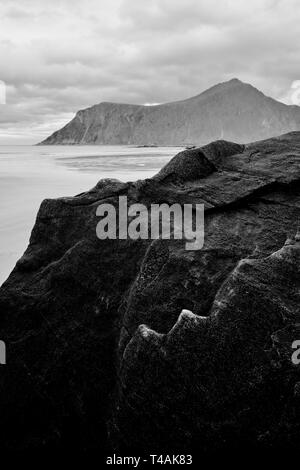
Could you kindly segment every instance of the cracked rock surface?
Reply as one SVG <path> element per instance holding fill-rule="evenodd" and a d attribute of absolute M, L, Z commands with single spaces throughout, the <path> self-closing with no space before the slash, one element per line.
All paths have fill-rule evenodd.
<path fill-rule="evenodd" d="M 26 251 L 0 290 L 0 336 L 7 344 L 7 364 L 0 375 L 1 448 L 33 449 L 77 448 L 84 449 L 138 449 L 142 451 L 185 450 L 195 447 L 204 451 L 242 447 L 249 449 L 278 447 L 297 448 L 300 438 L 300 366 L 292 363 L 292 342 L 300 338 L 300 241 L 297 232 L 300 216 L 300 132 L 293 133 L 244 146 L 220 140 L 201 148 L 180 152 L 152 179 L 128 183 L 102 179 L 92 190 L 74 197 L 43 201 Z M 99 240 L 96 236 L 96 209 L 100 203 L 112 203 L 118 211 L 119 196 L 127 196 L 129 203 L 205 204 L 205 243 L 200 251 L 187 251 L 183 240 Z"/>

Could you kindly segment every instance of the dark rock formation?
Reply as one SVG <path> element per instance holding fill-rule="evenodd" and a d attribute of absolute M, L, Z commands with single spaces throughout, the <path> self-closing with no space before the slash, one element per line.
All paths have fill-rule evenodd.
<path fill-rule="evenodd" d="M 219 84 L 194 97 L 181 101 L 152 106 L 112 103 L 104 102 L 86 109 L 78 111 L 75 117 L 65 126 L 44 140 L 41 144 L 122 144 L 147 145 L 181 145 L 192 144 L 203 145 L 213 140 L 220 139 L 225 139 L 243 143 L 272 137 L 286 132 L 300 130 L 300 108 L 296 106 L 289 106 L 266 96 L 255 88 L 236 79 Z"/>
<path fill-rule="evenodd" d="M 39 211 L 28 249 L 0 290 L 0 338 L 7 343 L 7 365 L 1 367 L 0 384 L 1 448 L 73 448 L 105 450 L 109 448 L 157 452 L 196 449 L 201 451 L 237 448 L 262 449 L 284 447 L 291 449 L 299 444 L 300 367 L 292 363 L 292 342 L 300 338 L 299 286 L 300 250 L 299 234 L 295 239 L 300 212 L 300 133 L 291 133 L 280 137 L 244 146 L 222 141 L 180 153 L 152 179 L 130 183 L 102 179 L 94 189 L 75 197 L 44 201 Z M 101 202 L 109 202 L 118 207 L 119 195 L 127 195 L 129 203 L 205 203 L 205 245 L 200 251 L 187 251 L 183 240 L 100 240 L 96 238 L 96 209 Z"/>

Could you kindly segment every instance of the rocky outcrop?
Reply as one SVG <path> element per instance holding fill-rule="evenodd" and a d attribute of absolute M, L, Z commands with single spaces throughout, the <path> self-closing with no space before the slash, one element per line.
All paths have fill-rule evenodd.
<path fill-rule="evenodd" d="M 181 101 L 152 106 L 135 105 L 104 102 L 86 109 L 78 111 L 75 117 L 63 128 L 55 132 L 41 143 L 46 145 L 57 144 L 115 144 L 148 145 L 187 145 L 191 144 L 202 145 L 217 139 L 226 139 L 241 143 L 264 139 L 291 131 L 300 130 L 300 108 L 296 106 L 289 106 L 268 97 L 250 85 L 244 83 L 237 79 L 219 84 L 194 97 Z"/>
<path fill-rule="evenodd" d="M 244 146 L 222 141 L 178 154 L 153 178 L 132 183 L 104 180 L 91 190 L 75 197 L 43 201 L 27 249 L 0 291 L 0 321 L 1 339 L 7 344 L 7 366 L 2 366 L 0 378 L 1 447 L 6 448 L 73 448 L 107 450 L 139 449 L 139 452 L 187 451 L 193 448 L 204 451 L 236 448 L 261 449 L 296 448 L 299 442 L 299 399 L 300 367 L 292 362 L 292 342 L 300 338 L 299 285 L 300 242 L 297 233 L 300 211 L 300 132 Z M 101 202 L 110 202 L 118 209 L 118 197 L 126 194 L 129 203 L 203 203 L 205 207 L 205 245 L 200 251 L 186 251 L 184 240 L 99 240 L 96 236 L 96 209 Z"/>

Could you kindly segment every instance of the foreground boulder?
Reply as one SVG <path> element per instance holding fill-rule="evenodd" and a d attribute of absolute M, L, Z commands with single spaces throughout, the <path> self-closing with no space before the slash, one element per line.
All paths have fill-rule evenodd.
<path fill-rule="evenodd" d="M 143 451 L 187 451 L 193 447 L 205 451 L 243 447 L 249 449 L 279 447 L 294 448 L 299 443 L 300 367 L 292 362 L 292 343 L 300 338 L 299 283 L 300 242 L 297 233 L 300 211 L 300 133 L 295 132 L 280 137 L 244 146 L 223 141 L 180 153 L 153 178 L 133 183 L 123 183 L 113 180 L 102 180 L 91 190 L 75 197 L 43 201 L 27 249 L 0 291 L 0 338 L 7 344 L 7 366 L 1 366 L 0 385 L 1 447 L 17 449 L 94 448 L 104 452 L 113 449 L 139 449 Z M 119 195 L 128 197 L 128 203 L 203 203 L 205 207 L 205 245 L 200 251 L 187 251 L 183 240 L 99 240 L 96 236 L 96 209 L 100 203 L 112 203 L 118 208 Z"/>

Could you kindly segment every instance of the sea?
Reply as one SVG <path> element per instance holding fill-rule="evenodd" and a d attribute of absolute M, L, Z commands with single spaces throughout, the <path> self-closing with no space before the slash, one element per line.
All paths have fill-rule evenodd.
<path fill-rule="evenodd" d="M 27 247 L 38 209 L 43 199 L 75 195 L 92 188 L 101 178 L 114 178 L 125 182 L 152 177 L 156 173 L 177 153 L 182 150 L 182 147 L 152 147 L 80 145 L 48 146 L 0 146 L 0 285 L 4 282 Z"/>

